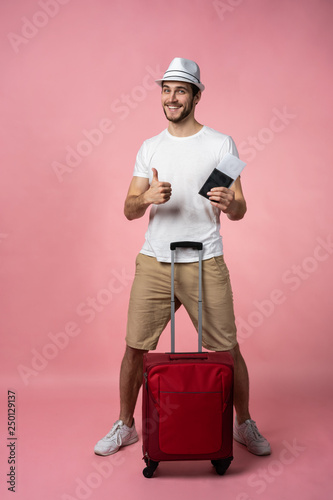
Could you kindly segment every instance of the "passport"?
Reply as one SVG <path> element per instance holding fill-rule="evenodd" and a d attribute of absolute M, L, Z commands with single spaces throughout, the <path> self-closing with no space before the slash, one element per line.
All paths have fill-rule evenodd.
<path fill-rule="evenodd" d="M 219 164 L 213 170 L 198 193 L 208 199 L 209 199 L 207 193 L 214 187 L 225 187 L 230 188 L 233 183 L 237 178 L 240 174 L 246 165 L 247 164 L 235 156 L 229 153 L 227 153 Z"/>

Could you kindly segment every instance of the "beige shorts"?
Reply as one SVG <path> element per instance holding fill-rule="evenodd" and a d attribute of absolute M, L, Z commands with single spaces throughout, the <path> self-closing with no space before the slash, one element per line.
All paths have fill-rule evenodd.
<path fill-rule="evenodd" d="M 171 264 L 159 262 L 154 258 L 139 253 L 136 260 L 136 270 L 131 292 L 129 304 L 126 341 L 127 345 L 133 348 L 145 350 L 155 350 L 161 334 L 170 320 L 171 310 L 170 302 L 171 298 Z M 214 351 L 228 351 L 237 345 L 232 292 L 229 275 L 223 256 L 220 256 L 203 261 L 203 274 L 202 309 L 203 325 L 202 330 L 203 348 Z M 177 309 L 183 304 L 197 330 L 198 304 L 198 262 L 192 263 L 175 263 L 175 300 Z"/>

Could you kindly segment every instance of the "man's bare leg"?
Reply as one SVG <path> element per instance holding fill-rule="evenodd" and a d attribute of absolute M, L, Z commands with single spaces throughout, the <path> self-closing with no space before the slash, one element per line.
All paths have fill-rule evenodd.
<path fill-rule="evenodd" d="M 142 383 L 143 373 L 143 354 L 148 351 L 135 349 L 127 346 L 125 352 L 121 365 L 119 386 L 120 390 L 120 414 L 119 418 L 126 426 L 131 427 L 133 423 L 133 417 L 139 391 Z"/>
<path fill-rule="evenodd" d="M 243 357 L 238 345 L 229 352 L 233 356 L 234 362 L 234 405 L 236 413 L 237 419 L 238 424 L 240 425 L 250 418 L 249 407 L 249 380 L 248 371 Z"/>

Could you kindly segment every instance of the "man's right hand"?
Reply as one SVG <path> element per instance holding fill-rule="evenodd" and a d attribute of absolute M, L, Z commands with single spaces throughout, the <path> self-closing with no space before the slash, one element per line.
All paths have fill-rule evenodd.
<path fill-rule="evenodd" d="M 152 203 L 157 205 L 166 203 L 170 199 L 172 190 L 171 188 L 171 184 L 167 182 L 160 182 L 158 179 L 158 171 L 153 167 L 153 178 L 149 186 L 149 179 L 135 176 L 132 179 L 125 202 L 124 209 L 124 213 L 127 219 L 130 220 L 136 219 L 142 217 L 145 213 L 147 209 Z"/>
<path fill-rule="evenodd" d="M 144 194 L 145 201 L 150 204 L 155 204 L 157 205 L 166 203 L 170 199 L 172 192 L 171 184 L 167 182 L 160 182 L 158 178 L 158 171 L 154 168 L 152 168 L 153 178 L 149 188 Z"/>

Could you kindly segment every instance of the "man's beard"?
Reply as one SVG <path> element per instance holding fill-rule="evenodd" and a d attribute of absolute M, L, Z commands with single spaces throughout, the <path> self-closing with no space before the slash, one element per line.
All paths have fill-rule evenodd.
<path fill-rule="evenodd" d="M 163 109 L 163 110 L 166 117 L 170 122 L 174 123 L 178 123 L 182 121 L 189 116 L 193 108 L 194 103 L 194 99 L 192 99 L 191 105 L 187 108 L 183 108 L 182 111 L 178 117 L 169 117 L 166 111 L 164 106 Z"/>

